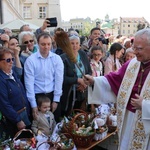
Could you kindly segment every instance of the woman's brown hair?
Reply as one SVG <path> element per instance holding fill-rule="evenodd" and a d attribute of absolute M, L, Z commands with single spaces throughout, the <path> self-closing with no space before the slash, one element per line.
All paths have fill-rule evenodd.
<path fill-rule="evenodd" d="M 13 56 L 14 55 L 13 51 L 8 48 L 4 47 L 0 47 L 0 59 L 3 59 L 4 55 L 7 53 L 11 54 Z"/>

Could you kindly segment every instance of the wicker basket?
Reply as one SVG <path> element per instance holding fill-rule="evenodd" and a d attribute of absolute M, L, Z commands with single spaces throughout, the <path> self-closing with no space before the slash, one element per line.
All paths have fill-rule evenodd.
<path fill-rule="evenodd" d="M 60 139 L 59 143 L 61 144 L 60 150 L 72 150 L 74 148 L 74 144 L 73 140 L 72 143 L 67 147 L 63 146 L 62 143 L 66 142 L 64 143 L 69 142 L 69 138 L 70 139 L 74 140 L 73 139 L 71 135 L 72 134 L 67 133 L 64 133 L 60 135 Z M 67 138 L 67 142 L 66 140 Z"/>
<path fill-rule="evenodd" d="M 78 114 L 81 113 L 87 114 L 88 113 L 81 109 L 72 109 L 67 117 L 68 117 L 69 120 L 72 120 L 73 117 Z"/>
<path fill-rule="evenodd" d="M 35 136 L 31 130 L 27 129 L 23 129 L 19 131 L 18 131 L 13 139 L 14 144 L 14 148 L 17 148 L 15 149 L 19 148 L 19 150 L 24 150 L 30 147 L 35 148 L 36 146 L 36 141 Z M 19 145 L 15 145 L 15 143 L 18 139 L 20 141 Z"/>
<path fill-rule="evenodd" d="M 117 126 L 108 125 L 108 132 L 111 133 L 115 131 L 116 131 L 117 127 Z"/>
<path fill-rule="evenodd" d="M 80 113 L 88 114 L 86 112 L 80 109 L 74 109 L 69 113 L 68 117 L 70 121 L 67 123 L 63 122 L 65 123 L 63 124 L 61 132 L 64 133 L 69 133 L 69 135 L 71 131 L 70 128 L 70 123 L 74 116 Z"/>
<path fill-rule="evenodd" d="M 113 132 L 117 129 L 117 126 L 113 126 L 112 123 L 113 122 L 109 119 L 109 115 L 107 119 L 108 132 L 112 133 Z"/>
<path fill-rule="evenodd" d="M 66 141 L 67 138 L 69 141 L 68 137 L 71 138 L 73 137 L 71 135 L 67 133 L 64 133 L 59 136 L 60 137 L 60 141 L 59 138 L 54 142 L 50 141 L 49 140 L 41 143 L 36 149 L 37 150 L 41 147 L 39 146 L 43 146 L 42 145 L 47 143 L 47 144 L 51 145 L 50 146 L 49 150 L 72 150 L 74 147 L 74 141 L 70 146 L 66 147 L 63 145 L 62 144 L 64 141 L 64 137 Z"/>
<path fill-rule="evenodd" d="M 104 139 L 107 135 L 108 131 L 108 128 L 105 124 L 104 126 L 100 127 L 102 128 L 96 129 L 96 133 L 94 137 L 94 141 L 95 139 L 96 141 Z"/>
<path fill-rule="evenodd" d="M 74 117 L 70 123 L 70 126 L 71 134 L 73 138 L 74 142 L 77 147 L 81 147 L 84 148 L 88 147 L 91 143 L 95 134 L 95 130 L 93 128 L 93 133 L 92 131 L 90 135 L 84 135 L 76 134 L 74 130 L 75 130 L 74 127 L 74 123 L 77 123 L 80 128 L 84 123 L 85 125 L 88 118 L 88 115 L 84 113 L 79 113 L 81 114 L 78 114 Z M 84 115 L 84 119 L 83 121 L 83 117 Z"/>
<path fill-rule="evenodd" d="M 70 133 L 70 124 L 69 126 L 70 122 L 67 123 L 64 123 L 61 130 L 61 133 Z"/>

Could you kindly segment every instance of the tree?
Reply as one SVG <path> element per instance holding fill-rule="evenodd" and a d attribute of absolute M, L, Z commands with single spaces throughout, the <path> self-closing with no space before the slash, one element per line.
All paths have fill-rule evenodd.
<path fill-rule="evenodd" d="M 91 35 L 90 34 L 90 30 L 94 27 L 95 27 L 95 22 L 89 22 L 87 21 L 83 23 L 84 30 L 83 28 L 82 33 L 82 35 L 87 36 Z"/>
<path fill-rule="evenodd" d="M 144 24 L 139 23 L 137 26 L 137 31 L 138 31 L 145 28 L 147 26 L 143 23 Z"/>

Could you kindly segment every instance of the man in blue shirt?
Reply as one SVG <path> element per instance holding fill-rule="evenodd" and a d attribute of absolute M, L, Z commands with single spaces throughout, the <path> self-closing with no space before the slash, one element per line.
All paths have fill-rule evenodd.
<path fill-rule="evenodd" d="M 25 73 L 24 75 L 25 79 L 25 85 L 27 93 L 27 96 L 30 103 L 33 111 L 32 112 L 34 118 L 36 118 L 38 114 L 37 111 L 37 107 L 36 98 L 41 95 L 45 95 L 49 97 L 51 99 L 52 103 L 52 112 L 54 112 L 55 119 L 58 123 L 60 115 L 60 105 L 59 105 L 61 94 L 62 96 L 62 86 L 63 82 L 64 66 L 62 60 L 59 55 L 55 55 L 57 54 L 51 52 L 50 50 L 52 45 L 52 40 L 49 34 L 44 32 L 45 33 L 40 34 L 38 38 L 37 39 L 39 47 L 39 49 L 40 50 L 28 57 L 24 65 L 24 69 Z"/>

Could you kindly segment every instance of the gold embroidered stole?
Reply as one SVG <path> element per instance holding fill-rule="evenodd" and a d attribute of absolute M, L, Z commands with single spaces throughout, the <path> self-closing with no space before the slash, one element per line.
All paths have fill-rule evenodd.
<path fill-rule="evenodd" d="M 126 107 L 132 91 L 132 89 L 136 80 L 139 70 L 140 66 L 140 62 L 137 61 L 135 57 L 130 63 L 128 66 L 126 71 L 122 82 L 118 93 L 117 100 L 117 115 L 118 113 L 117 119 L 118 133 L 119 137 L 121 137 L 124 117 L 125 117 Z M 135 149 L 143 150 L 144 147 L 147 141 L 146 138 L 144 128 L 142 121 L 142 114 L 141 110 L 136 110 L 135 117 L 135 125 L 133 129 L 133 133 L 131 138 L 131 142 L 130 149 Z M 150 100 L 150 80 L 147 79 L 150 79 L 150 73 L 149 73 L 143 87 L 140 95 L 143 96 L 144 99 L 149 100 Z"/>

